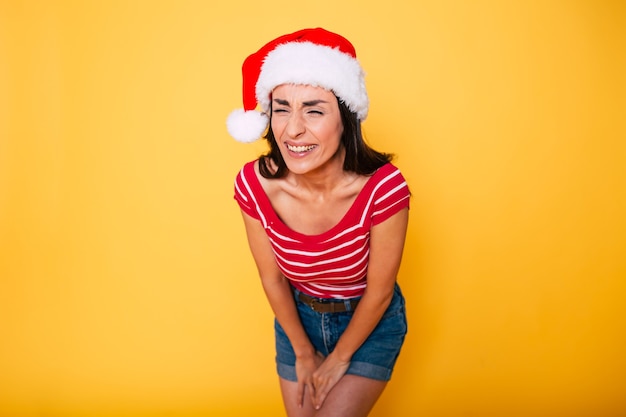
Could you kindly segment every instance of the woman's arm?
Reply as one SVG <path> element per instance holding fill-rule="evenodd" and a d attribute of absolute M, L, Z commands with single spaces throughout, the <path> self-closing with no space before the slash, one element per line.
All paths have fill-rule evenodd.
<path fill-rule="evenodd" d="M 375 328 L 389 305 L 393 296 L 394 288 L 402 256 L 408 224 L 408 208 L 405 208 L 371 229 L 370 234 L 370 251 L 367 278 L 367 286 L 364 294 L 347 328 L 338 341 L 334 351 L 327 358 L 314 375 L 314 382 L 316 390 L 314 405 L 319 408 L 332 388 L 347 371 L 352 356 Z"/>
<path fill-rule="evenodd" d="M 289 283 L 278 268 L 270 242 L 260 222 L 242 211 L 243 218 L 248 240 L 249 246 L 256 264 L 263 288 L 276 318 L 287 335 L 293 347 L 296 357 L 296 372 L 298 380 L 298 404 L 302 405 L 305 387 L 308 387 L 312 394 L 312 375 L 321 361 L 309 339 L 301 323 Z"/>

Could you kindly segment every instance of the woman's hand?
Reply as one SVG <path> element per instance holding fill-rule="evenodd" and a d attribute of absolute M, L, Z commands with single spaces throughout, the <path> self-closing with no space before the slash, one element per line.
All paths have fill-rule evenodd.
<path fill-rule="evenodd" d="M 320 352 L 316 352 L 315 354 L 300 358 L 296 358 L 296 372 L 298 384 L 297 391 L 297 403 L 299 407 L 303 407 L 305 391 L 308 390 L 312 402 L 315 396 L 314 373 L 324 361 L 324 357 Z"/>
<path fill-rule="evenodd" d="M 322 406 L 328 394 L 331 390 L 344 375 L 349 368 L 350 362 L 342 360 L 336 355 L 331 353 L 322 363 L 313 374 L 312 379 L 313 379 L 312 402 L 315 409 L 320 409 Z"/>

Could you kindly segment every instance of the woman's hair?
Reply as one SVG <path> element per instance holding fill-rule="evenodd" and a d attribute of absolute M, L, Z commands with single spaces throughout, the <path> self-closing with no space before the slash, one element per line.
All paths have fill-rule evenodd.
<path fill-rule="evenodd" d="M 378 152 L 369 146 L 364 140 L 361 129 L 361 124 L 357 117 L 356 113 L 352 112 L 339 98 L 338 100 L 339 108 L 343 125 L 343 130 L 341 141 L 345 149 L 345 157 L 343 169 L 361 175 L 371 175 L 379 168 L 393 159 L 392 154 Z M 269 144 L 270 150 L 259 158 L 259 170 L 261 175 L 265 178 L 272 179 L 276 179 L 284 177 L 288 170 L 275 139 L 270 123 L 267 133 L 265 137 Z M 274 173 L 268 166 L 268 158 L 273 162 L 277 168 Z"/>

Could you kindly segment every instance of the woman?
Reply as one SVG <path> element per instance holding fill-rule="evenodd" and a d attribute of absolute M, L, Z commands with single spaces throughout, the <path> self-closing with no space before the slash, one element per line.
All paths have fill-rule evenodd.
<path fill-rule="evenodd" d="M 392 156 L 372 150 L 363 140 L 360 127 L 367 114 L 369 104 L 362 71 L 351 42 L 339 35 L 317 28 L 303 30 L 275 39 L 247 58 L 243 65 L 243 109 L 232 112 L 227 121 L 228 132 L 239 141 L 250 142 L 259 138 L 267 128 L 268 153 L 244 166 L 235 180 L 235 198 L 240 205 L 250 247 L 268 300 L 275 315 L 276 359 L 282 395 L 288 416 L 367 416 L 389 380 L 407 330 L 404 300 L 396 281 L 407 229 L 409 200 L 408 187 L 399 170 L 389 162 Z M 264 112 L 254 111 L 258 104 Z"/>

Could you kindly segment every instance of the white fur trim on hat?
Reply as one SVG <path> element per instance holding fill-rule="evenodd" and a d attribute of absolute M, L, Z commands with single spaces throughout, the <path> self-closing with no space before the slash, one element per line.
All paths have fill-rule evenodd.
<path fill-rule="evenodd" d="M 230 113 L 226 121 L 228 133 L 239 142 L 250 143 L 259 139 L 263 134 L 267 128 L 269 121 L 269 117 L 264 113 L 254 110 L 245 111 L 244 109 L 236 109 Z"/>
<path fill-rule="evenodd" d="M 363 69 L 355 58 L 342 52 L 338 49 L 309 42 L 292 42 L 280 45 L 268 53 L 261 68 L 261 72 L 256 87 L 256 98 L 264 112 L 269 112 L 271 92 L 276 87 L 282 84 L 302 84 L 320 87 L 333 91 L 335 95 L 347 105 L 350 110 L 357 114 L 358 119 L 362 121 L 367 117 L 369 102 L 365 85 Z"/>

